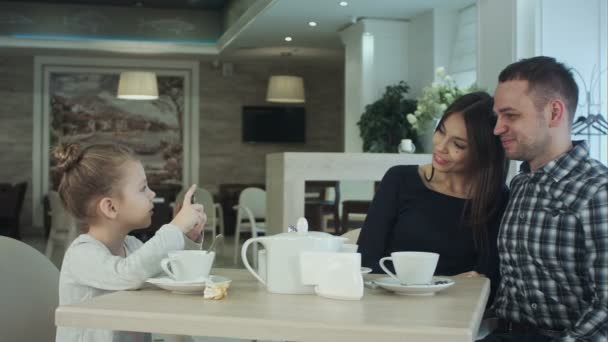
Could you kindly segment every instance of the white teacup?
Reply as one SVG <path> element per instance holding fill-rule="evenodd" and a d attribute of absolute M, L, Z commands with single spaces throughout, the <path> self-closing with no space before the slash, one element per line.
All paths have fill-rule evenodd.
<path fill-rule="evenodd" d="M 384 257 L 380 259 L 379 264 L 383 271 L 404 285 L 423 285 L 430 284 L 436 268 L 439 257 L 439 254 L 427 252 L 393 252 L 390 257 Z M 396 274 L 392 273 L 385 267 L 384 262 L 388 260 L 392 260 Z"/>
<path fill-rule="evenodd" d="M 173 279 L 179 281 L 186 281 L 208 277 L 215 257 L 215 252 L 211 252 L 199 250 L 182 250 L 182 251 L 169 252 L 169 256 L 161 261 L 161 268 Z"/>

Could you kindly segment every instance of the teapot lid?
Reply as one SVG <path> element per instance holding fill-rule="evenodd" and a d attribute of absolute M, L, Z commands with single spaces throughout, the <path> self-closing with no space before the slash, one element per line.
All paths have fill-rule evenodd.
<path fill-rule="evenodd" d="M 316 239 L 314 240 L 321 239 L 338 239 L 349 240 L 346 238 L 337 236 L 324 232 L 317 231 L 299 232 L 292 231 L 290 232 L 285 232 L 274 235 L 268 236 L 268 238 L 275 239 Z"/>
<path fill-rule="evenodd" d="M 304 217 L 300 217 L 297 222 L 296 227 L 290 226 L 288 232 L 286 232 L 271 236 L 273 238 L 279 238 L 300 239 L 304 238 L 311 239 L 342 239 L 347 240 L 346 238 L 338 237 L 325 232 L 313 231 L 308 231 L 308 222 Z"/>

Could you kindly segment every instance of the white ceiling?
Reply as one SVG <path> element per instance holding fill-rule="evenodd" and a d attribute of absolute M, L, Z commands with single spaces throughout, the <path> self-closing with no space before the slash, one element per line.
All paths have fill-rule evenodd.
<path fill-rule="evenodd" d="M 476 0 L 348 0 L 349 6 L 341 7 L 338 0 L 275 0 L 272 4 L 256 16 L 224 49 L 225 54 L 232 57 L 260 57 L 277 56 L 283 51 L 292 51 L 296 57 L 303 57 L 307 59 L 317 57 L 322 59 L 342 58 L 343 49 L 338 32 L 359 19 L 368 18 L 408 20 L 422 13 L 436 8 L 455 9 L 461 9 L 473 4 Z M 308 27 L 309 20 L 317 22 L 317 27 Z M 294 40 L 290 42 L 284 41 L 284 36 L 291 36 Z"/>

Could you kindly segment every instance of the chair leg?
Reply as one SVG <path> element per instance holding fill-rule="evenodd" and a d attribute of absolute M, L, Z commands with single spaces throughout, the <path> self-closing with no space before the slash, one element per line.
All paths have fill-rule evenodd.
<path fill-rule="evenodd" d="M 237 209 L 237 216 L 235 226 L 234 250 L 234 257 L 233 259 L 234 265 L 238 265 L 238 255 L 240 239 L 241 211 L 240 209 Z"/>
<path fill-rule="evenodd" d="M 252 267 L 257 270 L 258 268 L 258 244 L 257 242 L 252 244 L 252 250 L 253 254 L 252 259 L 253 264 Z M 254 223 L 251 230 L 252 238 L 256 238 L 258 236 L 257 232 L 257 228 Z"/>
<path fill-rule="evenodd" d="M 342 231 L 341 230 L 341 225 L 338 208 L 333 211 L 334 223 L 334 231 L 336 235 L 341 235 Z"/>
<path fill-rule="evenodd" d="M 343 207 L 342 213 L 341 226 L 340 232 L 339 235 L 341 235 L 347 232 L 348 230 L 348 221 L 349 209 L 348 211 L 347 207 Z"/>
<path fill-rule="evenodd" d="M 52 258 L 52 256 L 54 244 L 55 235 L 51 228 L 51 231 L 47 240 L 47 242 L 45 250 L 45 256 L 50 259 Z"/>

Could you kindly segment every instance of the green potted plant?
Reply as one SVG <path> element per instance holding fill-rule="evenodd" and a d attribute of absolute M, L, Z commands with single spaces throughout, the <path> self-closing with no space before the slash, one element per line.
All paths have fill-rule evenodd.
<path fill-rule="evenodd" d="M 405 95 L 409 92 L 409 87 L 405 81 L 400 81 L 398 84 L 387 86 L 385 92 L 381 98 L 371 104 L 367 105 L 365 110 L 357 124 L 360 130 L 360 134 L 363 140 L 363 152 L 388 153 L 397 152 L 398 146 L 401 140 L 408 138 L 415 141 L 417 138 L 411 124 L 407 121 L 405 113 L 413 112 L 416 108 L 416 101 L 411 99 L 407 99 Z"/>

